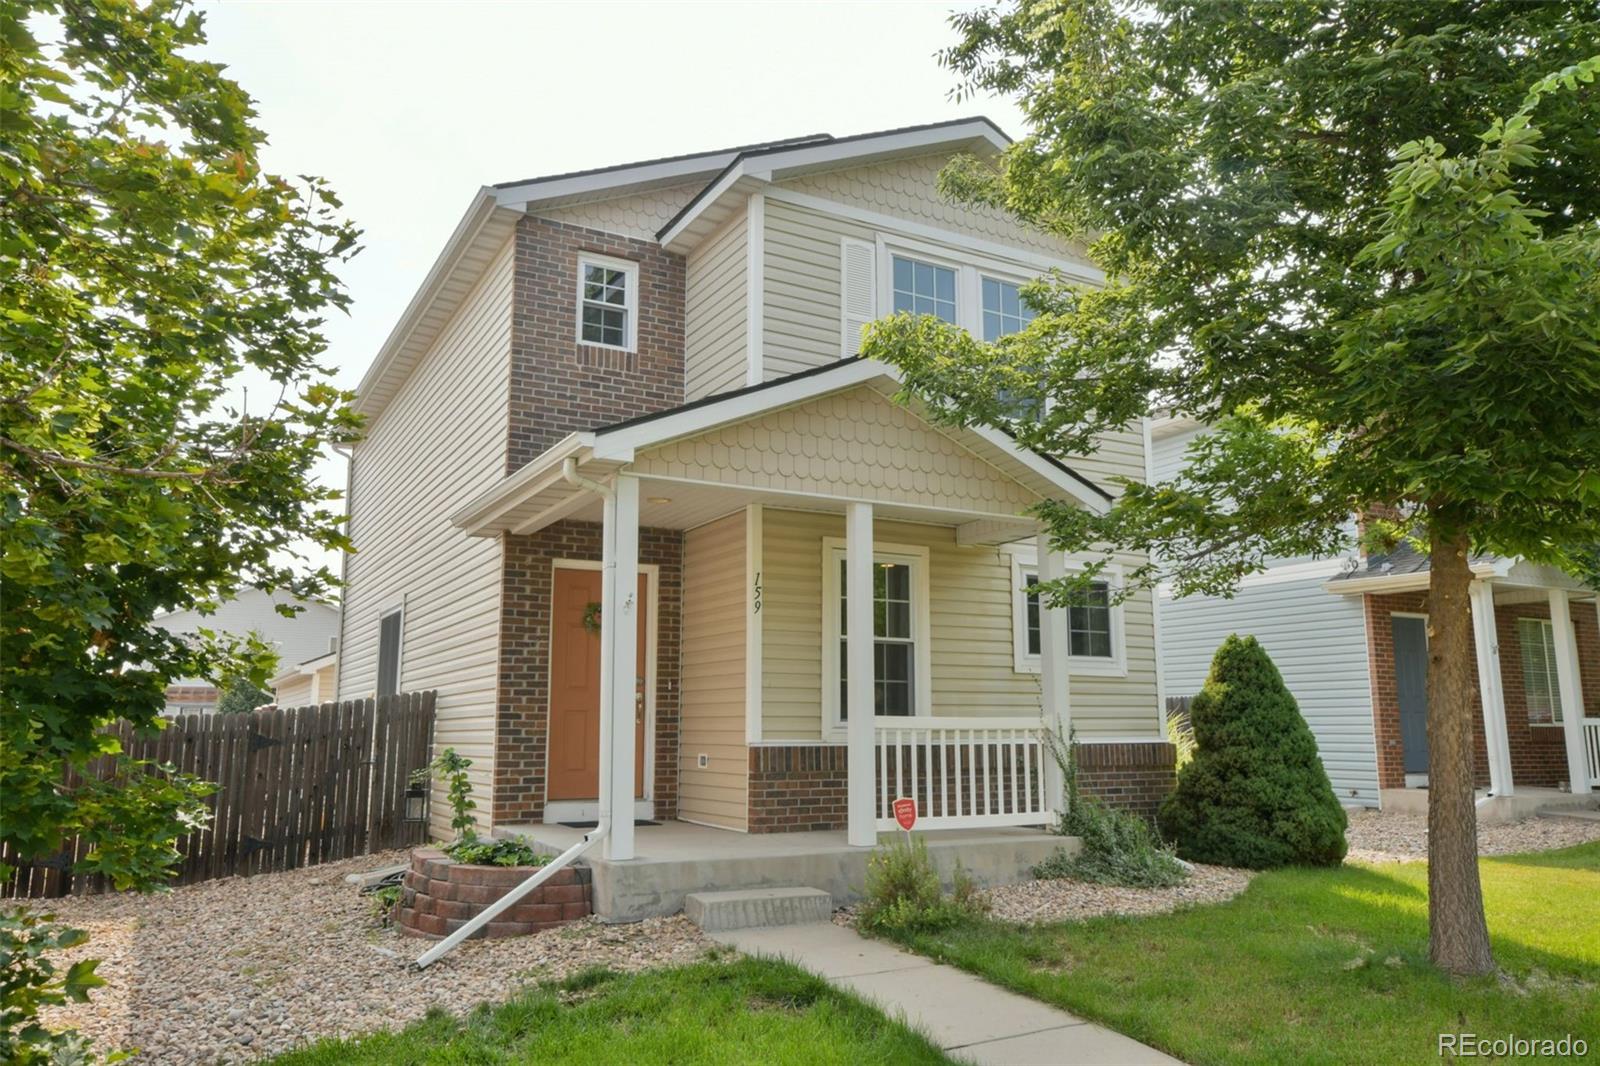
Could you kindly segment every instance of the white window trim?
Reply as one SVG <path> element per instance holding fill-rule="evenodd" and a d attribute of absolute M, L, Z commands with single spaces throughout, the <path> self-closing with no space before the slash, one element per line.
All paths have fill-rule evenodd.
<path fill-rule="evenodd" d="M 1012 619 L 1015 672 L 1037 674 L 1042 672 L 1041 655 L 1029 654 L 1027 638 L 1027 596 L 1025 590 L 1025 577 L 1038 572 L 1036 548 L 1010 547 L 1012 584 Z M 1110 606 L 1110 624 L 1113 655 L 1105 658 L 1068 655 L 1068 675 L 1127 677 L 1126 630 L 1124 604 L 1115 603 Z M 1112 561 L 1099 574 L 1115 589 L 1123 585 L 1123 570 L 1121 564 Z M 1064 567 L 1067 573 L 1083 572 L 1089 561 L 1086 557 L 1073 556 L 1066 559 Z"/>
<path fill-rule="evenodd" d="M 1026 285 L 1038 275 L 1029 273 L 1021 264 L 1003 262 L 880 231 L 874 235 L 877 252 L 877 305 L 880 318 L 893 314 L 893 258 L 897 255 L 956 270 L 956 324 L 976 338 L 982 338 L 982 278 L 988 277 L 1018 285 Z"/>
<path fill-rule="evenodd" d="M 378 616 L 377 637 L 377 646 L 374 662 L 374 683 L 373 688 L 374 698 L 378 695 L 377 690 L 381 677 L 382 631 L 384 621 L 391 616 L 399 614 L 400 618 L 396 657 L 395 680 L 397 693 L 404 691 L 403 678 L 405 639 L 405 604 L 404 599 L 380 611 Z"/>
<path fill-rule="evenodd" d="M 640 296 L 639 291 L 639 264 L 633 261 L 589 253 L 579 253 L 576 277 L 575 336 L 578 343 L 587 347 L 629 352 L 636 351 Z M 623 271 L 625 276 L 625 298 L 626 330 L 625 345 L 619 346 L 584 339 L 583 332 L 584 291 L 586 268 L 590 265 Z"/>
<path fill-rule="evenodd" d="M 911 565 L 913 634 L 915 650 L 915 675 L 914 714 L 896 721 L 911 721 L 933 717 L 931 670 L 932 645 L 929 570 L 929 549 L 925 546 L 896 544 L 874 541 L 874 562 L 905 563 Z M 846 542 L 843 538 L 825 537 L 822 541 L 821 565 L 823 574 L 822 591 L 822 736 L 825 741 L 847 741 L 846 726 L 840 720 L 839 694 L 840 668 L 839 645 L 841 638 L 838 604 L 842 593 L 838 563 L 846 554 Z"/>

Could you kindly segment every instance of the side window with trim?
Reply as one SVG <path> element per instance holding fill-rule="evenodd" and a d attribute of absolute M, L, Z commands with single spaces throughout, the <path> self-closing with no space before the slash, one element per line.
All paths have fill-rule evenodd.
<path fill-rule="evenodd" d="M 379 626 L 379 641 L 377 665 L 376 694 L 382 696 L 397 693 L 400 689 L 400 664 L 402 648 L 404 612 L 402 608 L 396 608 L 381 616 Z"/>

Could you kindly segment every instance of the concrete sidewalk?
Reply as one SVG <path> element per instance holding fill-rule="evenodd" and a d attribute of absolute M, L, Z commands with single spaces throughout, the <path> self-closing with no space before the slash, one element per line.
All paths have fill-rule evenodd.
<path fill-rule="evenodd" d="M 710 935 L 746 954 L 782 957 L 814 972 L 841 988 L 849 989 L 920 1029 L 953 1057 L 976 1063 L 1009 1066 L 1119 1066 L 1123 1064 L 1174 1064 L 1180 1061 L 1114 1032 L 1028 998 L 1006 991 L 953 967 L 939 965 L 885 943 L 864 938 L 848 928 L 829 923 L 731 930 Z"/>

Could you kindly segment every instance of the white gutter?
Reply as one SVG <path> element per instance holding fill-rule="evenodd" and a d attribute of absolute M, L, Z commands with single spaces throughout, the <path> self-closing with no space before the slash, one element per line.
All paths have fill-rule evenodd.
<path fill-rule="evenodd" d="M 596 827 L 576 843 L 417 958 L 415 964 L 419 969 L 424 968 L 450 952 L 507 909 L 552 877 L 609 835 L 612 821 L 612 804 L 609 776 L 611 748 L 611 717 L 606 701 L 602 700 L 599 743 L 600 751 L 599 814 Z M 576 457 L 570 455 L 562 462 L 562 478 L 569 483 L 608 498 L 613 494 L 609 487 L 578 475 Z M 603 686 L 609 676 L 608 663 L 601 663 Z M 609 571 L 603 576 L 608 585 L 613 581 L 613 575 Z"/>

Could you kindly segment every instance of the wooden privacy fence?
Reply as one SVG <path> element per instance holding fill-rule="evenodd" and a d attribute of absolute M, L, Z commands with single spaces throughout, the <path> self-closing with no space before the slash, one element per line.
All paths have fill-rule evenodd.
<path fill-rule="evenodd" d="M 110 730 L 130 757 L 169 764 L 218 786 L 206 802 L 214 814 L 206 830 L 178 839 L 182 860 L 173 884 L 285 870 L 418 843 L 426 839 L 427 821 L 406 819 L 406 793 L 411 774 L 429 762 L 436 693 L 429 691 L 295 708 L 267 708 L 243 714 L 186 715 L 169 721 L 168 728 L 148 736 L 136 734 L 128 723 L 120 722 Z M 26 860 L 0 852 L 0 859 L 17 870 L 0 888 L 0 896 L 47 897 L 108 890 L 104 877 L 72 875 L 72 867 L 88 848 L 76 838 L 54 856 Z M 90 773 L 110 774 L 114 761 L 102 758 L 90 766 Z"/>

